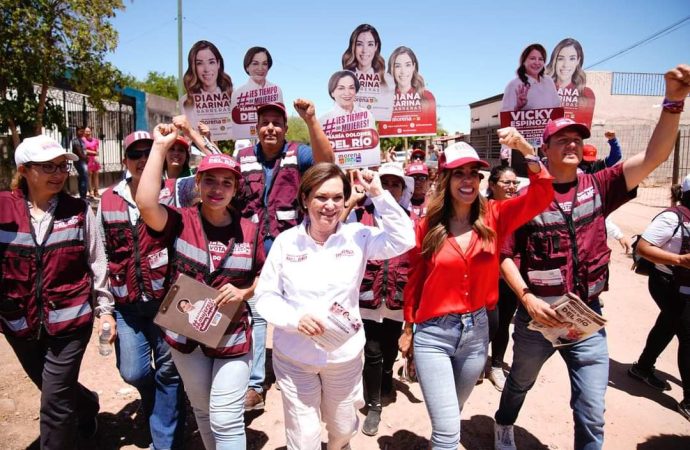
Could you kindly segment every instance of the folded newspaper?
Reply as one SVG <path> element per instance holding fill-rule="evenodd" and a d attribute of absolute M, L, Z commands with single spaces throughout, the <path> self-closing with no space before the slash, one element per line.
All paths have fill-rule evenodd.
<path fill-rule="evenodd" d="M 555 348 L 571 345 L 584 340 L 604 327 L 606 323 L 606 319 L 591 309 L 576 295 L 571 293 L 567 293 L 562 297 L 551 304 L 551 308 L 556 312 L 560 321 L 567 325 L 560 327 L 549 327 L 532 320 L 527 327 L 532 330 L 541 332 L 546 339 L 550 341 Z"/>

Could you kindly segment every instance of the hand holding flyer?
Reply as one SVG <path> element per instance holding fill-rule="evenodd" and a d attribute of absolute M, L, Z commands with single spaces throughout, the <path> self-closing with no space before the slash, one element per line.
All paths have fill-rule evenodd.
<path fill-rule="evenodd" d="M 563 325 L 558 327 L 550 327 L 533 320 L 529 323 L 528 328 L 531 330 L 538 331 L 557 348 L 574 344 L 583 340 L 602 329 L 606 323 L 606 319 L 591 309 L 574 294 L 568 293 L 551 305 L 551 307 L 556 313 Z"/>
<path fill-rule="evenodd" d="M 310 337 L 317 345 L 326 351 L 330 352 L 335 350 L 342 346 L 345 342 L 351 338 L 359 331 L 362 326 L 361 320 L 351 315 L 349 311 L 342 306 L 338 302 L 333 302 L 327 312 L 325 317 L 320 318 L 319 322 L 323 327 L 323 332 L 319 334 L 312 334 Z"/>

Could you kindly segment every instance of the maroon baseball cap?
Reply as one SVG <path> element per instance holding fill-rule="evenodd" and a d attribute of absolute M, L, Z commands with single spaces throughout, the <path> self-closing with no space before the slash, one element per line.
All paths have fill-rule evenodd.
<path fill-rule="evenodd" d="M 410 155 L 410 159 L 414 159 L 415 156 L 421 156 L 423 160 L 426 158 L 426 152 L 422 149 L 413 149 Z"/>
<path fill-rule="evenodd" d="M 229 155 L 223 154 L 211 154 L 204 157 L 198 166 L 197 173 L 203 173 L 203 172 L 215 169 L 221 169 L 230 170 L 240 181 L 241 177 L 240 166 L 234 158 Z"/>
<path fill-rule="evenodd" d="M 419 163 L 412 163 L 407 166 L 406 170 L 405 175 L 409 176 L 422 175 L 428 176 L 428 169 L 426 165 L 427 164 Z"/>
<path fill-rule="evenodd" d="M 144 141 L 148 142 L 148 144 L 152 146 L 154 141 L 152 137 L 149 132 L 145 131 L 135 131 L 131 133 L 124 138 L 124 150 L 127 151 L 130 146 L 135 143 L 140 141 Z"/>
<path fill-rule="evenodd" d="M 553 120 L 549 120 L 543 132 L 543 142 L 547 142 L 550 137 L 564 129 L 568 128 L 572 128 L 572 130 L 578 132 L 583 139 L 586 139 L 590 137 L 590 130 L 586 125 L 574 121 L 568 118 L 561 118 Z"/>
<path fill-rule="evenodd" d="M 271 102 L 259 106 L 257 109 L 257 116 L 261 115 L 264 112 L 270 110 L 276 110 L 280 112 L 287 122 L 287 112 L 283 103 L 279 102 Z"/>

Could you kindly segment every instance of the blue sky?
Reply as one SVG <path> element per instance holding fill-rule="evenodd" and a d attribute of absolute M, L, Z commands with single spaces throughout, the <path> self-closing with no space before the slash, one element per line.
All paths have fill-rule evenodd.
<path fill-rule="evenodd" d="M 185 61 L 189 49 L 197 40 L 206 39 L 216 44 L 223 55 L 226 69 L 236 86 L 244 84 L 247 78 L 242 67 L 243 56 L 249 47 L 257 45 L 267 47 L 275 61 L 267 79 L 281 86 L 287 103 L 301 96 L 315 101 L 319 115 L 333 106 L 326 87 L 329 76 L 340 67 L 340 59 L 353 29 L 361 23 L 368 23 L 377 28 L 382 40 L 382 54 L 386 60 L 393 49 L 401 45 L 411 47 L 418 57 L 420 71 L 437 100 L 439 117 L 445 130 L 469 132 L 470 116 L 467 104 L 502 92 L 507 82 L 513 79 L 520 51 L 531 42 L 540 42 L 550 51 L 563 37 L 577 38 L 585 49 L 585 67 L 611 55 L 690 15 L 690 0 L 582 0 L 577 2 L 507 1 L 463 1 L 447 2 L 435 0 L 346 2 L 328 1 L 290 1 L 184 0 L 183 50 Z M 137 0 L 125 2 L 126 10 L 118 14 L 113 23 L 119 33 L 119 44 L 116 51 L 107 58 L 123 71 L 142 79 L 151 70 L 177 75 L 177 0 Z M 590 70 L 636 72 L 663 72 L 681 62 L 690 63 L 690 20 L 677 30 L 595 67 Z"/>

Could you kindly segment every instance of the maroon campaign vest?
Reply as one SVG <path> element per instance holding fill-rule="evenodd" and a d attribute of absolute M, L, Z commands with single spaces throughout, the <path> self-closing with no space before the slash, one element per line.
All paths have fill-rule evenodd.
<path fill-rule="evenodd" d="M 243 217 L 250 219 L 259 226 L 262 241 L 268 238 L 274 238 L 284 231 L 298 224 L 302 218 L 302 213 L 298 203 L 298 191 L 300 180 L 297 155 L 299 143 L 290 141 L 285 152 L 275 164 L 273 169 L 272 184 L 268 193 L 268 205 L 264 204 L 265 177 L 262 164 L 258 161 L 255 151 L 256 147 L 250 147 L 240 150 L 238 156 L 244 183 L 237 203 Z"/>
<path fill-rule="evenodd" d="M 409 265 L 409 258 L 407 252 L 399 256 L 385 260 L 371 260 L 367 261 L 363 279 L 360 287 L 359 302 L 360 308 L 378 309 L 384 302 L 390 310 L 400 310 L 403 306 L 403 291 L 408 279 Z M 372 208 L 359 208 L 355 210 L 359 222 L 368 226 L 376 226 Z"/>
<path fill-rule="evenodd" d="M 532 293 L 548 302 L 552 301 L 568 292 L 576 293 L 583 301 L 590 301 L 598 298 L 599 294 L 608 289 L 609 263 L 611 250 L 607 246 L 605 220 L 599 186 L 594 176 L 580 173 L 577 179 L 577 184 L 570 214 L 561 211 L 555 200 L 541 213 L 517 231 L 526 235 L 526 241 L 520 264 L 520 270 Z M 555 281 L 553 276 L 546 276 L 545 271 L 559 271 L 562 282 Z"/>
<path fill-rule="evenodd" d="M 233 214 L 233 221 L 240 221 L 241 235 L 232 237 L 227 252 L 214 270 L 210 270 L 210 258 L 207 241 L 199 210 L 195 207 L 195 214 L 182 214 L 182 229 L 174 244 L 175 254 L 173 261 L 174 280 L 180 272 L 214 288 L 219 288 L 228 283 L 242 289 L 251 286 L 256 275 L 255 264 L 257 245 L 264 245 L 257 241 L 258 228 L 247 219 L 240 218 L 239 214 Z M 233 357 L 245 354 L 252 349 L 251 331 L 248 306 L 243 302 L 239 315 L 239 320 L 230 324 L 218 348 L 209 348 L 169 330 L 165 330 L 164 339 L 174 348 L 184 353 L 193 351 L 200 344 L 205 355 L 211 357 Z"/>
<path fill-rule="evenodd" d="M 162 237 L 154 237 L 148 231 L 144 222 L 140 218 L 135 225 L 131 224 L 127 202 L 111 187 L 102 194 L 101 205 L 102 222 L 105 238 L 105 247 L 108 260 L 108 273 L 110 284 L 110 290 L 117 304 L 126 304 L 141 301 L 161 301 L 167 292 L 170 280 L 169 273 L 169 259 L 172 255 L 172 245 L 167 245 Z M 162 204 L 169 205 L 174 204 L 174 196 L 167 187 L 162 189 L 159 199 Z"/>
<path fill-rule="evenodd" d="M 51 335 L 67 334 L 85 326 L 91 326 L 93 318 L 92 302 L 92 277 L 86 253 L 85 230 L 87 204 L 82 200 L 73 198 L 63 193 L 58 194 L 58 203 L 43 243 L 38 246 L 31 226 L 28 206 L 21 191 L 0 192 L 0 299 L 0 326 L 3 333 L 21 337 L 32 335 L 39 337 L 43 327 Z"/>

